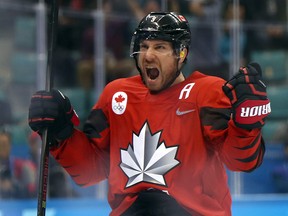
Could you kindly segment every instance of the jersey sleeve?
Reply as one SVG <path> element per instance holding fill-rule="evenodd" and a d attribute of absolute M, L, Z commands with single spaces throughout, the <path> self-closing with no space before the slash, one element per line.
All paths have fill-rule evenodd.
<path fill-rule="evenodd" d="M 74 129 L 73 135 L 69 138 L 61 142 L 57 148 L 52 148 L 50 151 L 54 157 L 65 169 L 79 186 L 89 186 L 107 178 L 109 171 L 109 135 L 110 131 L 107 117 L 108 115 L 105 89 L 98 101 L 92 109 L 84 125 L 83 132 L 77 129 Z"/>
<path fill-rule="evenodd" d="M 265 150 L 264 141 L 261 134 L 261 129 L 248 130 L 237 127 L 234 123 L 231 117 L 231 105 L 230 101 L 223 92 L 222 89 L 223 81 L 218 80 L 218 81 L 209 84 L 209 91 L 204 95 L 199 95 L 200 113 L 201 122 L 205 139 L 207 143 L 208 149 L 216 150 L 227 168 L 234 171 L 240 171 L 249 172 L 257 168 L 262 162 Z"/>

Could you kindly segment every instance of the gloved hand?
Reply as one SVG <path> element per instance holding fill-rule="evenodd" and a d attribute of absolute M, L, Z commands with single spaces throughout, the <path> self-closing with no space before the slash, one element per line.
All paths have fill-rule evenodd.
<path fill-rule="evenodd" d="M 71 136 L 73 131 L 74 125 L 78 126 L 80 122 L 78 117 L 75 111 L 72 107 L 69 99 L 58 90 L 53 89 L 51 92 L 43 91 L 38 91 L 32 96 L 31 101 L 29 108 L 29 118 L 28 116 L 29 125 L 33 131 L 35 131 L 41 135 L 41 134 L 46 127 L 48 130 L 48 136 L 50 139 L 53 138 L 57 140 L 63 140 Z"/>
<path fill-rule="evenodd" d="M 224 92 L 230 100 L 232 105 L 232 110 L 233 118 L 235 125 L 242 128 L 247 129 L 261 128 L 264 124 L 265 119 L 271 111 L 269 98 L 268 100 L 266 90 L 266 85 L 261 81 L 261 77 L 262 71 L 260 65 L 256 63 L 252 63 L 245 67 L 241 67 L 238 73 L 229 80 L 225 84 L 222 88 Z"/>

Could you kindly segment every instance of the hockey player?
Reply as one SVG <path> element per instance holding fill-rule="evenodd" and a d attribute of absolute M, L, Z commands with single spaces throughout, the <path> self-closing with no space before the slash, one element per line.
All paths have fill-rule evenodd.
<path fill-rule="evenodd" d="M 227 216 L 231 215 L 231 200 L 225 168 L 235 171 L 250 172 L 261 165 L 265 149 L 261 131 L 265 119 L 270 112 L 270 103 L 266 94 L 266 87 L 260 79 L 261 69 L 256 63 L 241 68 L 233 78 L 227 82 L 220 78 L 205 75 L 197 71 L 185 78 L 180 69 L 185 64 L 190 42 L 190 27 L 184 16 L 170 12 L 164 13 L 151 13 L 144 17 L 136 29 L 131 41 L 131 54 L 141 75 L 115 80 L 106 86 L 98 101 L 93 107 L 82 131 L 74 127 L 73 122 L 77 117 L 67 97 L 57 90 L 49 92 L 39 91 L 32 96 L 29 111 L 29 126 L 40 134 L 44 128 L 48 128 L 50 148 L 50 152 L 67 171 L 78 185 L 89 186 L 108 178 L 109 185 L 108 200 L 112 210 L 110 216 L 186 215 Z"/>

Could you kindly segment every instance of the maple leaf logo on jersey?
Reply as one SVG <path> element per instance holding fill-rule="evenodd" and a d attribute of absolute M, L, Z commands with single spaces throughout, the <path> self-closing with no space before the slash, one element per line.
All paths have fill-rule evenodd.
<path fill-rule="evenodd" d="M 129 178 L 126 187 L 129 187 L 141 182 L 146 182 L 166 186 L 166 182 L 164 176 L 167 173 L 172 169 L 179 164 L 179 161 L 175 159 L 178 148 L 178 146 L 166 147 L 165 143 L 163 142 L 159 144 L 160 134 L 161 136 L 161 131 L 160 131 L 152 135 L 148 123 L 146 122 L 141 129 L 139 135 L 133 133 L 133 143 L 129 145 L 127 149 L 121 149 L 121 162 L 120 166 L 123 171 L 127 176 Z"/>
<path fill-rule="evenodd" d="M 122 103 L 125 99 L 121 94 L 119 96 L 115 98 L 115 101 L 118 103 Z"/>

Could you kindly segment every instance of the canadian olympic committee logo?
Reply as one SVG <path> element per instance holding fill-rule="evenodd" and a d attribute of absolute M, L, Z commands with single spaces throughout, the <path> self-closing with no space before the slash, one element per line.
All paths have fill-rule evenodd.
<path fill-rule="evenodd" d="M 128 97 L 126 93 L 121 91 L 119 92 L 117 92 L 113 95 L 112 100 L 112 109 L 115 114 L 120 115 L 124 113 L 126 109 Z"/>

